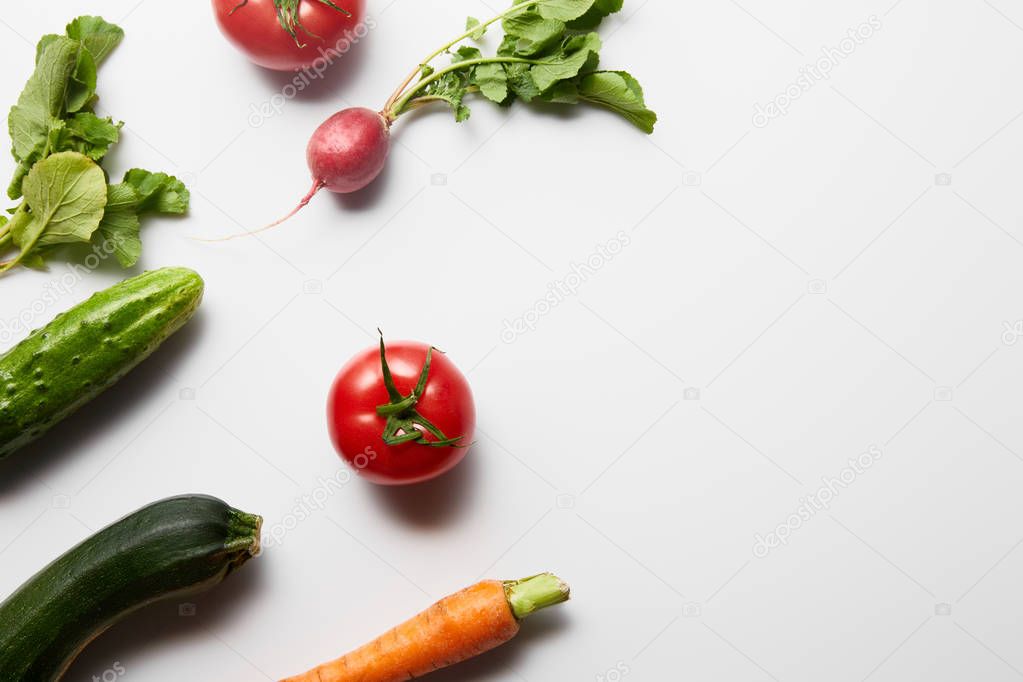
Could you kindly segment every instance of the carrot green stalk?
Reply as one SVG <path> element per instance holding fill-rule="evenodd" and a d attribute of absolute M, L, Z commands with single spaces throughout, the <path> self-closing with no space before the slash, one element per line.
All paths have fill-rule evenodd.
<path fill-rule="evenodd" d="M 554 575 L 547 573 L 516 581 L 483 581 L 439 601 L 421 613 L 347 655 L 281 682 L 402 682 L 466 660 L 506 643 L 518 633 L 520 621 L 539 610 L 566 601 L 569 597 L 569 587 Z"/>

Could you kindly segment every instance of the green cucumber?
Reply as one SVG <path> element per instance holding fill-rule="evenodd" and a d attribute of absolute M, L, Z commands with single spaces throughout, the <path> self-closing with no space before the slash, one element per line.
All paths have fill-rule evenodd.
<path fill-rule="evenodd" d="M 52 682 L 59 679 L 85 646 L 116 622 L 137 609 L 157 601 L 189 595 L 213 587 L 259 552 L 261 518 L 235 510 L 219 500 L 204 496 L 182 496 L 156 502 L 103 529 L 54 561 L 24 584 L 0 606 L 0 682 Z"/>
<path fill-rule="evenodd" d="M 154 351 L 161 343 L 189 320 L 201 301 L 204 287 L 202 278 L 194 271 L 182 268 L 164 268 L 131 278 L 101 292 L 59 316 L 46 326 L 36 331 L 0 358 L 0 459 L 31 442 L 117 381 Z"/>

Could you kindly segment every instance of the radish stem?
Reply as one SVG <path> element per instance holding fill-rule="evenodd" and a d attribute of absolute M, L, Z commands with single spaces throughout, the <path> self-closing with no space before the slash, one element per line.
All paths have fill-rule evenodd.
<path fill-rule="evenodd" d="M 423 59 L 392 94 L 383 107 L 384 117 L 393 122 L 391 115 L 395 104 L 415 78 L 421 74 L 423 68 L 443 53 L 455 45 L 484 30 L 491 25 L 506 18 L 515 13 L 537 4 L 542 0 L 527 0 L 517 4 L 489 20 L 471 28 L 453 40 L 447 43 Z M 403 112 L 399 112 L 395 117 Z"/>
<path fill-rule="evenodd" d="M 437 71 L 416 83 L 414 87 L 403 95 L 387 112 L 392 120 L 405 113 L 407 107 L 416 94 L 449 73 L 462 70 L 469 67 L 488 64 L 514 64 L 514 63 L 535 65 L 542 62 L 529 59 L 513 57 L 492 57 L 461 61 L 448 67 Z"/>

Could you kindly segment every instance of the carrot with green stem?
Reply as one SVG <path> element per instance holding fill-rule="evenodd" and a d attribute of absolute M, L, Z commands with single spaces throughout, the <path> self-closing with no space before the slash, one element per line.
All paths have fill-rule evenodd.
<path fill-rule="evenodd" d="M 547 573 L 516 581 L 483 581 L 445 598 L 369 643 L 336 660 L 326 663 L 303 674 L 287 678 L 281 682 L 401 682 L 416 678 L 471 658 L 504 644 L 518 633 L 521 620 L 541 609 L 566 601 L 569 597 L 569 587 L 554 575 Z"/>

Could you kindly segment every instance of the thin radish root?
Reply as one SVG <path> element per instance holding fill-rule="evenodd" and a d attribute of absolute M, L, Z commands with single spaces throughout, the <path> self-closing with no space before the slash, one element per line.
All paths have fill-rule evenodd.
<path fill-rule="evenodd" d="M 208 243 L 222 242 L 253 235 L 269 230 L 289 220 L 305 207 L 320 190 L 325 189 L 338 194 L 347 194 L 361 190 L 373 181 L 383 169 L 390 149 L 389 131 L 390 121 L 381 113 L 364 108 L 349 108 L 334 114 L 318 127 L 312 136 L 306 150 L 307 163 L 314 181 L 311 189 L 292 211 L 282 218 L 262 228 L 216 239 L 195 239 Z"/>
<path fill-rule="evenodd" d="M 268 225 L 253 231 L 248 231 L 221 238 L 213 239 L 207 239 L 193 238 L 197 241 L 205 243 L 216 243 L 229 241 L 240 238 L 255 235 L 272 229 L 280 225 L 290 219 L 305 207 L 319 191 L 325 187 L 325 183 L 321 181 L 317 180 L 307 194 L 292 211 L 280 219 Z"/>

